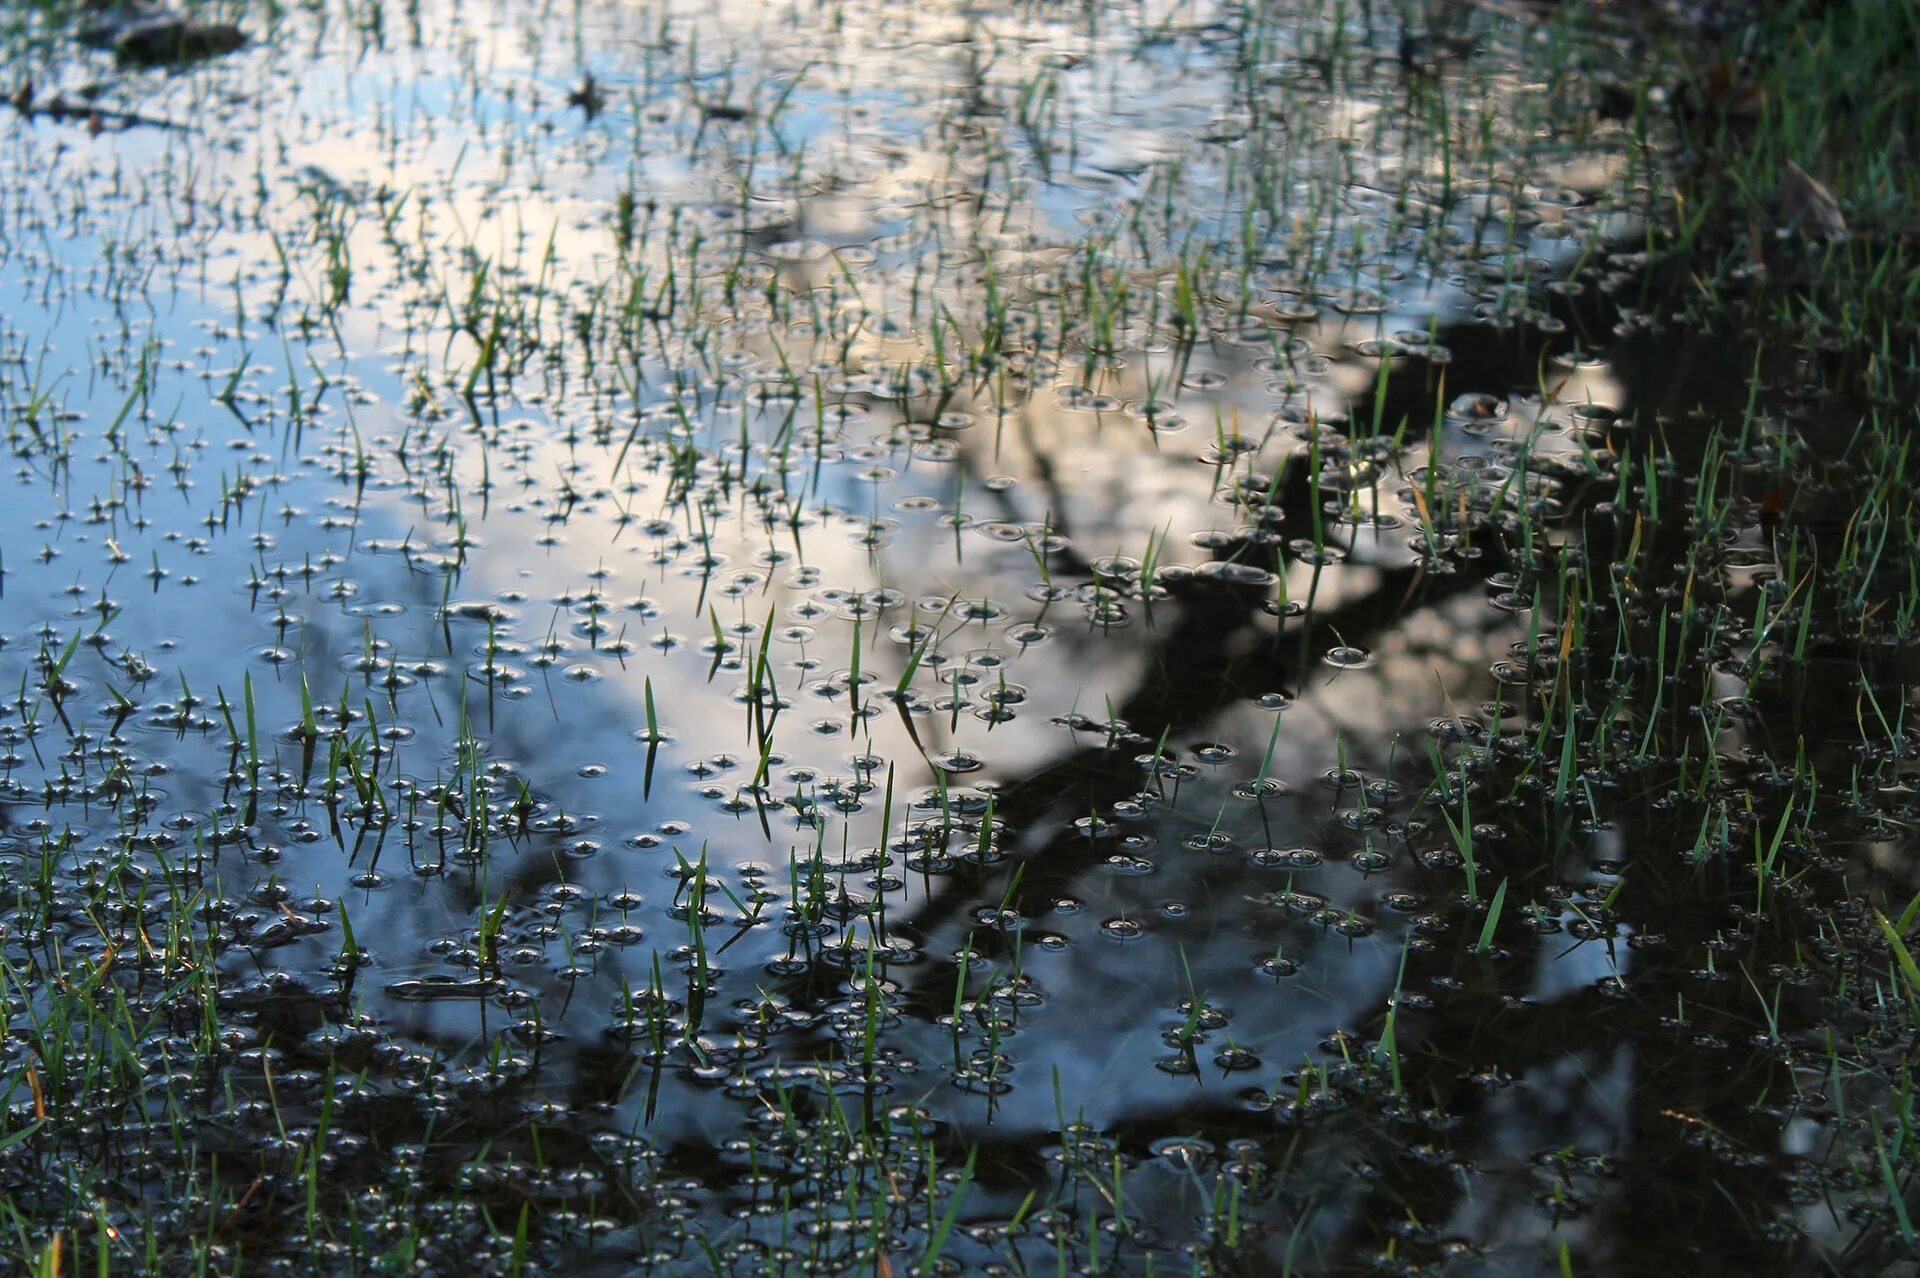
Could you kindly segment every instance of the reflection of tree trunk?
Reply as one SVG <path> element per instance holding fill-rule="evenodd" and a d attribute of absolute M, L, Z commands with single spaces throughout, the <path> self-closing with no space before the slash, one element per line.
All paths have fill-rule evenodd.
<path fill-rule="evenodd" d="M 1178 617 L 1156 644 L 1148 665 L 1149 675 L 1115 711 L 1132 732 L 1153 741 L 1199 727 L 1211 720 L 1223 704 L 1253 692 L 1295 689 L 1327 650 L 1339 644 L 1370 645 L 1418 602 L 1427 604 L 1482 588 L 1480 577 L 1466 572 L 1430 577 L 1411 567 L 1378 569 L 1379 584 L 1362 598 L 1282 624 L 1265 615 L 1258 607 L 1266 592 L 1203 581 L 1192 582 L 1158 607 Z M 994 810 L 1013 832 L 1041 824 L 1052 812 L 1080 816 L 1137 792 L 1141 783 L 1131 755 L 1103 745 L 1054 762 L 999 789 Z M 1460 361 L 1500 387 L 1535 383 L 1538 351 L 1533 341 L 1480 326 L 1466 326 L 1440 334 Z M 1022 892 L 1041 894 L 1066 892 L 1105 854 L 1094 843 L 1063 831 L 1027 860 Z M 1381 417 L 1384 424 L 1431 421 L 1437 386 L 1415 368 L 1390 379 Z M 895 922 L 894 928 L 925 939 L 967 907 L 974 884 L 957 876 L 944 882 L 924 904 Z M 1290 467 L 1275 501 L 1286 514 L 1282 526 L 1296 537 L 1312 524 L 1313 489 L 1304 464 Z M 1488 544 L 1488 572 L 1501 567 L 1498 544 Z"/>
<path fill-rule="evenodd" d="M 1181 613 L 1152 658 L 1153 677 L 1115 710 L 1136 736 L 1157 742 L 1163 733 L 1173 739 L 1210 721 L 1225 703 L 1255 691 L 1296 688 L 1328 648 L 1343 642 L 1364 644 L 1385 631 L 1400 614 L 1410 591 L 1420 585 L 1416 569 L 1382 571 L 1378 590 L 1348 605 L 1289 624 L 1276 636 L 1259 635 L 1255 652 L 1236 655 L 1249 633 L 1279 625 L 1259 610 L 1257 596 L 1225 585 L 1197 584 L 1160 608 Z M 1052 817 L 1105 809 L 1139 790 L 1144 782 L 1131 757 L 1152 748 L 1103 745 L 1070 755 L 999 789 L 994 812 L 1013 831 L 1041 826 Z M 1022 891 L 1041 897 L 1066 892 L 1105 855 L 1104 847 L 1064 828 L 1027 859 Z M 974 883 L 957 877 L 942 884 L 929 899 L 893 925 L 927 938 L 974 900 Z M 1446 597 L 1481 588 L 1477 578 L 1457 576 L 1428 579 L 1425 598 Z"/>
<path fill-rule="evenodd" d="M 1520 1010 L 1504 1000 L 1525 995 L 1541 965 L 1575 942 L 1569 936 L 1502 928 L 1513 953 L 1493 965 L 1464 952 L 1467 937 L 1455 932 L 1437 953 L 1409 955 L 1406 987 L 1420 990 L 1441 975 L 1456 978 L 1435 992 L 1436 1010 L 1401 1022 L 1402 1072 L 1411 1103 L 1444 1111 L 1462 1133 L 1492 1132 L 1492 1096 L 1469 1076 L 1490 1069 L 1536 1091 L 1554 1087 L 1544 1070 L 1627 1050 L 1631 1071 L 1620 1112 L 1588 1114 L 1591 1125 L 1617 1132 L 1611 1148 L 1577 1150 L 1610 1155 L 1616 1181 L 1582 1216 L 1589 1228 L 1568 1234 L 1575 1271 L 1635 1275 L 1671 1272 L 1837 1272 L 1806 1239 L 1769 1236 L 1769 1226 L 1793 1217 L 1780 1151 L 1781 1107 L 1795 1092 L 1777 1056 L 1752 1041 L 1765 1026 L 1734 966 L 1760 975 L 1768 961 L 1793 961 L 1806 941 L 1797 912 L 1782 904 L 1759 937 L 1725 909 L 1737 882 L 1717 861 L 1701 868 L 1674 853 L 1676 817 L 1649 809 L 1612 814 L 1652 841 L 1656 850 L 1635 853 L 1620 918 L 1652 943 L 1632 951 L 1623 994 L 1588 983 L 1549 1003 Z M 1406 1219 L 1442 1230 L 1470 1202 L 1471 1190 L 1456 1170 L 1407 1157 L 1403 1131 L 1371 1135 L 1357 1154 L 1384 1169 L 1352 1211 L 1327 1256 L 1327 1272 L 1368 1271 Z M 1740 420 L 1747 385 L 1717 371 L 1750 364 L 1751 354 L 1716 349 L 1712 361 L 1694 360 L 1692 336 L 1647 350 L 1619 365 L 1632 403 L 1715 403 L 1723 420 Z M 1845 698 L 1809 698 L 1791 677 L 1748 693 L 1778 737 L 1803 740 L 1812 757 L 1857 734 Z M 1550 863 L 1553 829 L 1523 821 L 1487 871 L 1521 875 Z M 1570 674 L 1576 691 L 1605 679 L 1614 637 L 1591 630 Z M 1742 941 L 1723 985 L 1705 985 L 1692 972 L 1703 963 L 1702 943 L 1718 935 Z M 1582 1124 L 1568 1115 L 1550 1128 L 1501 1134 L 1542 1154 L 1563 1145 Z M 1685 564 L 1688 529 L 1670 519 L 1645 562 Z M 1700 709 L 1698 681 L 1688 679 L 1663 713 L 1673 725 L 1691 725 Z M 1648 626 L 1629 635 L 1629 646 L 1648 669 L 1658 669 Z M 1790 1038 L 1822 1014 L 1783 1008 L 1781 1031 Z M 1548 1273 L 1558 1264 L 1543 1227 L 1540 1255 L 1515 1262 Z M 1698 459 L 1700 436 L 1673 439 L 1682 467 Z M 1527 1211 L 1545 1212 L 1553 1178 L 1542 1174 Z M 1649 796 L 1673 780 L 1665 771 L 1635 781 Z M 1609 551 L 1597 528 L 1586 546 L 1594 563 Z M 1384 999 L 1364 1024 L 1379 1027 L 1388 1012 Z M 1598 1254 L 1582 1254 L 1581 1233 L 1592 1239 Z M 1488 1147 L 1467 1136 L 1458 1152 Z M 1687 1024 L 1670 1022 L 1684 1006 Z M 1488 1168 L 1511 1178 L 1519 1169 Z"/>
<path fill-rule="evenodd" d="M 1694 1263 L 1707 1272 L 1785 1272 L 1808 1260 L 1804 1250 L 1766 1237 L 1762 1225 L 1788 1212 L 1785 1182 L 1777 1168 L 1778 1120 L 1743 1098 L 1765 1092 L 1768 1078 L 1741 1079 L 1756 1068 L 1747 1027 L 1702 1007 L 1696 1028 L 1675 1030 L 1659 1023 L 1681 995 L 1698 992 L 1681 947 L 1636 950 L 1624 997 L 1587 984 L 1550 1003 L 1519 1010 L 1503 1000 L 1525 995 L 1540 962 L 1571 942 L 1566 937 L 1526 934 L 1526 943 L 1492 967 L 1456 948 L 1409 958 L 1406 986 L 1419 989 L 1437 975 L 1454 976 L 1465 988 L 1440 995 L 1436 1012 L 1402 1024 L 1401 1072 L 1411 1104 L 1443 1111 L 1466 1138 L 1457 1152 L 1470 1157 L 1476 1132 L 1490 1132 L 1492 1093 L 1469 1076 L 1493 1069 L 1522 1087 L 1545 1088 L 1552 1084 L 1528 1073 L 1625 1049 L 1633 1054 L 1623 1113 L 1560 1114 L 1556 1126 L 1533 1131 L 1502 1130 L 1506 1139 L 1544 1155 L 1568 1144 L 1568 1130 L 1611 1128 L 1619 1133 L 1616 1149 L 1578 1148 L 1579 1155 L 1607 1154 L 1619 1189 L 1588 1207 L 1604 1256 L 1574 1254 L 1577 1271 L 1653 1275 Z M 1363 1272 L 1408 1219 L 1443 1232 L 1471 1196 L 1457 1168 L 1409 1157 L 1405 1147 L 1421 1138 L 1403 1128 L 1361 1129 L 1363 1147 L 1352 1155 L 1382 1169 L 1330 1249 L 1326 1272 Z M 1685 934 L 1700 914 L 1696 903 L 1680 899 L 1642 922 L 1646 931 Z M 1554 1180 L 1543 1175 L 1527 1208 L 1546 1214 Z M 1703 1029 L 1719 1033 L 1730 1045 L 1726 1051 L 1697 1046 L 1693 1037 Z M 1550 1272 L 1556 1258 L 1543 1249 L 1536 1270 Z M 1592 1097 L 1582 1090 L 1556 1099 L 1572 1105 Z M 1500 1175 L 1525 1174 L 1515 1167 L 1488 1167 Z M 1384 1003 L 1368 1023 L 1384 1019 Z"/>

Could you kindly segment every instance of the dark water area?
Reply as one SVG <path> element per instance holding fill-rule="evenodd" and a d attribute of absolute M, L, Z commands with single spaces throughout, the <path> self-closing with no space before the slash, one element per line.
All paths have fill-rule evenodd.
<path fill-rule="evenodd" d="M 30 91 L 0 128 L 0 389 L 11 468 L 0 513 L 0 1123 L 10 1260 L 126 1273 L 1415 1273 L 1892 1272 L 1909 1265 L 1906 903 L 1913 897 L 1915 553 L 1904 451 L 1863 433 L 1821 368 L 1677 320 L 1660 116 L 1618 107 L 1625 34 L 1588 15 L 1440 5 L 1178 4 L 385 6 L 237 10 L 244 47 L 128 70 L 46 11 L 14 18 L 9 58 Z"/>

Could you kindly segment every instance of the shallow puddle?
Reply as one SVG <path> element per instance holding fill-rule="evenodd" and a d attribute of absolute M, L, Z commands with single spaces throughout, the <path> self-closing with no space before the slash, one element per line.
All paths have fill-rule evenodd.
<path fill-rule="evenodd" d="M 1760 500 L 1797 439 L 1792 376 L 1749 398 L 1753 350 L 1678 354 L 1645 253 L 1664 219 L 1661 138 L 1601 92 L 1614 36 L 1518 10 L 1255 4 L 388 6 L 375 2 L 242 12 L 245 47 L 185 64 L 123 70 L 43 15 L 13 33 L 14 66 L 47 64 L 0 133 L 0 387 L 13 470 L 0 527 L 0 876 L 9 1080 L 0 1153 L 24 1247 L 138 1271 L 497 1272 L 1033 1272 L 1645 1272 L 1653 1255 L 1809 1256 L 1894 1220 L 1877 1165 L 1830 1153 L 1858 1114 L 1907 1113 L 1878 1064 L 1824 1047 L 1836 1019 L 1880 1015 L 1828 979 L 1875 930 L 1860 877 L 1912 849 L 1908 545 L 1893 513 L 1848 533 L 1883 546 L 1830 588 L 1807 574 L 1841 529 L 1780 533 Z M 1876 473 L 1870 456 L 1823 480 L 1849 494 Z"/>

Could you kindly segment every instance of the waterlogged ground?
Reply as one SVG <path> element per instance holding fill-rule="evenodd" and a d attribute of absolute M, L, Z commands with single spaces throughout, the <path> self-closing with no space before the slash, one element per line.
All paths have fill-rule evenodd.
<path fill-rule="evenodd" d="M 1823 389 L 1818 365 L 1688 333 L 1647 270 L 1671 219 L 1658 105 L 1620 85 L 1615 39 L 1579 13 L 1293 4 L 381 5 L 239 10 L 248 46 L 192 65 L 128 69 L 77 45 L 59 13 L 12 18 L 10 79 L 31 82 L 0 129 L 0 377 L 9 465 L 0 528 L 0 987 L 7 1022 L 0 1169 L 9 1262 L 41 1272 L 1648 1273 L 1671 1264 L 1864 1273 L 1907 1262 L 1911 1100 L 1900 1056 L 1920 975 L 1895 939 L 1912 922 L 1914 517 L 1905 448 Z"/>

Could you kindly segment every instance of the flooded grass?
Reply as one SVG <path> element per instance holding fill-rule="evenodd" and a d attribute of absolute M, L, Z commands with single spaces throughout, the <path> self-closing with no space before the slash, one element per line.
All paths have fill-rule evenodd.
<path fill-rule="evenodd" d="M 1731 26 L 1582 9 L 1326 1 L 447 5 L 19 7 L 2 20 L 11 83 L 0 140 L 0 409 L 11 467 L 0 534 L 0 1252 L 22 1273 L 1395 1273 L 1904 1272 L 1916 1262 L 1911 1044 L 1920 1026 L 1920 877 L 1914 874 L 1920 541 L 1912 467 L 1914 262 L 1910 5 L 1790 5 Z"/>

